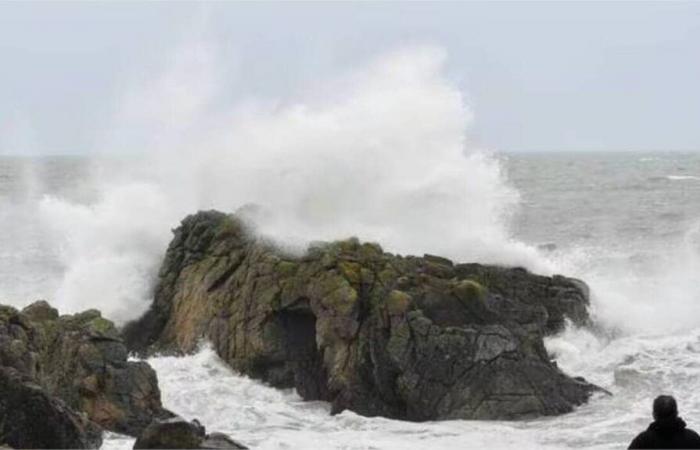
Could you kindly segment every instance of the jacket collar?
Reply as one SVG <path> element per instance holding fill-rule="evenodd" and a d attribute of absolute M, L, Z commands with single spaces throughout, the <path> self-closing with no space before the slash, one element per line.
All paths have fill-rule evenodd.
<path fill-rule="evenodd" d="M 686 428 L 686 424 L 682 418 L 678 417 L 673 418 L 661 419 L 656 420 L 650 424 L 648 429 L 662 434 L 669 434 L 678 432 L 683 430 Z"/>

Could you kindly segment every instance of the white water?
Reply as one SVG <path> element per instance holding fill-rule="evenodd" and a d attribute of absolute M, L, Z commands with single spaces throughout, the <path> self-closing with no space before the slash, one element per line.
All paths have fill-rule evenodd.
<path fill-rule="evenodd" d="M 185 215 L 205 207 L 231 211 L 248 204 L 260 205 L 259 231 L 299 250 L 310 240 L 345 238 L 353 235 L 380 242 L 391 251 L 406 253 L 434 252 L 459 259 L 516 264 L 546 271 L 550 269 L 532 248 L 511 239 L 507 226 L 517 204 L 518 194 L 506 183 L 498 160 L 466 145 L 471 114 L 460 93 L 443 74 L 444 53 L 434 48 L 412 48 L 388 54 L 341 78 L 317 86 L 317 94 L 287 104 L 241 101 L 227 108 L 214 107 L 221 92 L 209 47 L 199 44 L 179 52 L 171 68 L 156 79 L 125 94 L 126 102 L 120 106 L 110 133 L 121 136 L 136 127 L 140 132 L 139 148 L 145 148 L 139 158 L 118 170 L 113 163 L 94 175 L 97 201 L 87 205 L 56 197 L 43 198 L 39 206 L 42 218 L 58 245 L 65 272 L 54 297 L 62 310 L 73 311 L 97 304 L 110 318 L 120 321 L 136 317 L 148 305 L 151 278 L 170 237 L 168 231 Z"/>
<path fill-rule="evenodd" d="M 697 222 L 680 235 L 639 242 L 602 235 L 594 244 L 564 246 L 549 255 L 541 255 L 533 245 L 515 239 L 511 227 L 519 206 L 519 193 L 509 184 L 499 159 L 468 144 L 471 114 L 459 89 L 443 74 L 444 53 L 433 48 L 411 48 L 380 57 L 344 77 L 316 86 L 314 92 L 283 103 L 243 98 L 222 106 L 225 89 L 215 50 L 203 42 L 179 50 L 166 71 L 124 93 L 103 145 L 105 149 L 136 152 L 134 159 L 96 160 L 90 176 L 80 182 L 87 194 L 79 196 L 51 192 L 43 197 L 42 180 L 29 170 L 21 177 L 23 195 L 3 202 L 0 223 L 7 226 L 10 238 L 3 239 L 2 279 L 14 284 L 0 293 L 3 298 L 20 305 L 29 301 L 12 293 L 47 297 L 65 313 L 95 307 L 119 323 L 139 315 L 149 304 L 153 278 L 173 228 L 183 216 L 203 207 L 232 211 L 250 202 L 263 206 L 256 218 L 260 231 L 297 250 L 308 240 L 341 238 L 351 235 L 380 242 L 388 250 L 405 253 L 438 253 L 459 260 L 521 265 L 542 273 L 560 272 L 585 279 L 593 289 L 593 314 L 600 329 L 595 332 L 571 329 L 547 343 L 563 369 L 586 377 L 615 393 L 613 398 L 597 398 L 571 415 L 519 423 L 449 422 L 418 424 L 359 417 L 349 412 L 330 418 L 325 404 L 303 403 L 292 393 L 281 393 L 229 372 L 208 349 L 187 358 L 155 358 L 150 361 L 158 371 L 166 406 L 186 417 L 197 417 L 211 430 L 223 431 L 256 448 L 410 448 L 583 446 L 621 447 L 646 423 L 650 399 L 662 392 L 676 393 L 691 424 L 700 411 L 697 353 L 700 349 L 700 242 Z M 561 212 L 556 221 L 578 221 L 601 210 L 594 196 L 591 203 L 573 212 Z M 634 212 L 646 207 L 643 193 L 622 205 Z M 106 440 L 106 447 L 129 446 L 131 441 L 114 437 Z M 648 167 L 658 162 L 655 158 L 642 158 Z M 532 183 L 539 183 L 540 172 L 532 172 Z"/>
<path fill-rule="evenodd" d="M 649 393 L 666 392 L 685 400 L 684 416 L 692 418 L 700 415 L 700 405 L 697 401 L 697 380 L 700 375 L 700 330 L 680 335 L 619 338 L 606 344 L 583 330 L 573 331 L 551 341 L 549 347 L 558 351 L 560 365 L 614 391 L 615 397 L 599 396 L 569 415 L 522 422 L 451 421 L 420 423 L 403 422 L 381 418 L 365 418 L 349 412 L 330 417 L 328 405 L 320 402 L 303 402 L 293 391 L 282 392 L 235 374 L 207 346 L 195 355 L 182 358 L 167 357 L 153 358 L 148 361 L 157 370 L 165 406 L 190 419 L 197 418 L 211 430 L 226 432 L 252 448 L 263 449 L 327 448 L 332 449 L 388 449 L 519 448 L 592 448 L 609 449 L 626 447 L 636 431 L 643 429 L 648 421 Z M 134 440 L 113 438 L 107 440 L 104 448 L 130 448 Z"/>

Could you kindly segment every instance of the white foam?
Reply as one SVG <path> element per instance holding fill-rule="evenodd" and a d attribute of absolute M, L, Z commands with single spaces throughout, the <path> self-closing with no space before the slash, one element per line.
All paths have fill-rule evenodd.
<path fill-rule="evenodd" d="M 366 449 L 449 449 L 465 447 L 474 448 L 557 448 L 557 445 L 543 445 L 536 431 L 519 428 L 517 424 L 491 422 L 455 421 L 416 423 L 379 418 L 366 418 L 348 411 L 331 417 L 329 405 L 322 402 L 305 402 L 293 392 L 276 390 L 251 379 L 235 374 L 218 358 L 209 346 L 205 346 L 200 352 L 192 356 L 151 358 L 149 362 L 157 371 L 165 407 L 170 408 L 189 420 L 197 418 L 206 426 L 207 430 L 224 432 L 254 449 L 281 449 L 314 448 L 355 450 Z M 130 448 L 134 441 L 111 435 L 103 449 Z"/>
<path fill-rule="evenodd" d="M 675 394 L 680 399 L 682 413 L 691 421 L 700 411 L 699 393 L 700 365 L 692 360 L 700 350 L 700 329 L 687 333 L 668 335 L 648 335 L 611 340 L 580 329 L 569 327 L 565 333 L 547 341 L 547 346 L 564 370 L 584 375 L 614 393 L 612 397 L 598 395 L 587 404 L 566 415 L 519 422 L 477 421 L 404 422 L 382 418 L 365 418 L 349 412 L 330 417 L 328 405 L 322 402 L 303 402 L 294 392 L 276 390 L 233 372 L 217 357 L 211 347 L 205 346 L 196 354 L 183 357 L 156 357 L 148 360 L 158 374 L 164 405 L 188 419 L 198 418 L 210 431 L 222 431 L 255 449 L 327 448 L 332 449 L 390 449 L 517 448 L 526 449 L 549 448 L 586 448 L 609 449 L 625 447 L 638 432 L 645 428 L 650 419 L 651 392 Z M 130 448 L 133 439 L 109 435 L 103 449 Z"/>
<path fill-rule="evenodd" d="M 317 84 L 317 95 L 281 105 L 264 102 L 237 102 L 224 109 L 217 102 L 223 93 L 212 48 L 199 42 L 178 52 L 170 69 L 126 93 L 110 134 L 123 137 L 138 128 L 138 139 L 129 145 L 143 146 L 142 156 L 118 171 L 104 172 L 95 180 L 101 194 L 96 204 L 88 206 L 53 197 L 41 201 L 42 217 L 61 249 L 65 273 L 54 299 L 66 312 L 93 306 L 119 322 L 139 315 L 147 304 L 153 275 L 169 238 L 169 231 L 185 215 L 202 208 L 232 211 L 248 203 L 259 204 L 264 212 L 258 220 L 259 232 L 300 249 L 310 240 L 356 237 L 379 242 L 394 253 L 436 253 L 464 261 L 478 261 L 518 265 L 541 271 L 552 270 L 532 247 L 511 239 L 507 224 L 518 203 L 518 193 L 507 184 L 497 157 L 466 145 L 471 113 L 460 92 L 444 75 L 445 52 L 431 47 L 414 47 L 383 55 L 339 79 Z"/>
<path fill-rule="evenodd" d="M 588 247 L 578 247 L 552 256 L 552 262 L 562 273 L 584 279 L 591 289 L 592 303 L 592 313 L 598 325 L 627 334 L 675 332 L 700 327 L 700 287 L 697 282 L 700 271 L 700 220 L 691 225 L 684 235 L 656 244 L 649 242 L 642 248 L 614 246 L 604 242 Z M 643 252 L 644 258 L 637 258 L 639 251 Z"/>
<path fill-rule="evenodd" d="M 673 181 L 696 180 L 700 180 L 700 176 L 690 175 L 670 175 L 666 176 L 667 179 Z"/>

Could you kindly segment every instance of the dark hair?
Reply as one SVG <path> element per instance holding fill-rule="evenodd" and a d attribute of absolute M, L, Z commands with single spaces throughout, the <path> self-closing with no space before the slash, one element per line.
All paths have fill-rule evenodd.
<path fill-rule="evenodd" d="M 656 420 L 663 419 L 674 418 L 678 416 L 678 412 L 676 400 L 672 396 L 666 395 L 662 395 L 657 397 L 654 401 L 653 406 L 653 415 Z"/>

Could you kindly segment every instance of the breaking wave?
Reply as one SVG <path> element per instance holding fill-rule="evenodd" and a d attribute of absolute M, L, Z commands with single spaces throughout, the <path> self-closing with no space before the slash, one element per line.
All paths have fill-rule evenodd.
<path fill-rule="evenodd" d="M 39 204 L 42 219 L 60 251 L 64 274 L 53 297 L 64 312 L 98 306 L 107 316 L 120 322 L 137 317 L 148 304 L 154 274 L 170 237 L 169 231 L 186 215 L 200 209 L 216 208 L 227 212 L 255 203 L 257 231 L 292 249 L 303 249 L 307 241 L 354 237 L 379 242 L 390 251 L 402 253 L 435 253 L 461 260 L 518 265 L 545 272 L 552 270 L 534 248 L 512 239 L 508 226 L 518 204 L 518 193 L 508 185 L 497 156 L 468 145 L 468 130 L 473 116 L 461 93 L 444 74 L 445 52 L 431 47 L 402 49 L 370 61 L 365 67 L 317 86 L 318 94 L 282 104 L 258 100 L 240 100 L 223 109 L 217 101 L 225 92 L 211 47 L 199 44 L 179 51 L 166 72 L 124 94 L 110 132 L 124 148 L 124 135 L 135 129 L 139 138 L 127 145 L 140 156 L 95 171 L 96 200 L 88 205 L 56 197 L 44 197 Z"/>

